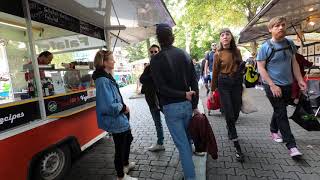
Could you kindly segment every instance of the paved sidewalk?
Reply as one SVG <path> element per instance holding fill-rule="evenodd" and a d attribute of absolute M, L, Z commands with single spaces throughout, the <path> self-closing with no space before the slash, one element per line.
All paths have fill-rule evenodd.
<path fill-rule="evenodd" d="M 174 145 L 166 125 L 163 117 L 162 116 L 164 131 L 164 135 L 165 139 L 164 144 L 167 150 L 159 152 L 149 152 L 146 148 L 157 142 L 155 127 L 150 113 L 144 97 L 129 99 L 133 94 L 134 88 L 130 86 L 120 89 L 127 105 L 130 107 L 131 125 L 134 138 L 131 148 L 130 159 L 136 162 L 137 164 L 136 168 L 128 174 L 134 177 L 138 177 L 141 180 L 147 179 L 180 180 L 183 176 L 178 152 Z M 105 137 L 84 152 L 82 154 L 73 164 L 72 170 L 66 180 L 113 180 L 116 176 L 113 160 L 114 150 L 112 138 Z M 206 162 L 204 158 L 194 158 L 194 161 L 199 164 L 202 164 L 199 169 L 203 171 L 203 178 L 205 179 L 205 169 Z"/>
<path fill-rule="evenodd" d="M 212 160 L 209 156 L 207 162 L 207 179 L 212 180 L 220 180 L 231 179 L 240 180 L 245 179 L 249 180 L 256 179 L 290 179 L 313 180 L 320 180 L 320 132 L 307 132 L 290 120 L 291 127 L 299 148 L 304 153 L 303 160 L 296 162 L 289 157 L 287 149 L 283 143 L 278 144 L 270 139 L 269 134 L 269 125 L 272 112 L 271 106 L 264 95 L 263 91 L 254 89 L 250 89 L 250 93 L 253 97 L 256 105 L 259 111 L 255 113 L 247 115 L 241 114 L 237 126 L 238 133 L 243 150 L 246 157 L 245 164 L 237 163 L 234 157 L 234 151 L 233 144 L 228 140 L 225 121 L 219 111 L 214 111 L 214 115 L 209 117 L 210 122 L 213 128 L 218 143 L 219 151 L 219 156 L 218 160 Z M 289 115 L 291 115 L 293 108 L 288 107 Z M 206 97 L 202 96 L 204 105 Z"/>

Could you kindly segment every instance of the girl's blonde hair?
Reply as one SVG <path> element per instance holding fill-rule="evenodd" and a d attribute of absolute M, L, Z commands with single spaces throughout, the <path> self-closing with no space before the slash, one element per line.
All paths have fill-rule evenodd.
<path fill-rule="evenodd" d="M 106 50 L 99 50 L 96 54 L 94 60 L 94 65 L 95 69 L 104 69 L 104 67 L 103 62 L 108 60 L 108 56 L 112 54 L 112 51 Z"/>

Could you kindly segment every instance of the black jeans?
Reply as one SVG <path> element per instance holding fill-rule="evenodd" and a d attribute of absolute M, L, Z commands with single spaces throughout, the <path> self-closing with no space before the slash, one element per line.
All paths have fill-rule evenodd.
<path fill-rule="evenodd" d="M 124 177 L 123 167 L 128 165 L 129 163 L 130 146 L 133 139 L 133 137 L 131 133 L 131 130 L 126 131 L 121 133 L 114 133 L 112 134 L 114 143 L 115 145 L 115 154 L 114 163 L 118 178 L 119 177 Z"/>
<path fill-rule="evenodd" d="M 226 75 L 220 74 L 218 78 L 218 89 L 220 96 L 221 103 L 224 113 L 228 131 L 229 139 L 233 140 L 238 138 L 236 129 L 235 124 L 239 116 L 240 111 L 242 102 L 242 78 L 233 77 Z"/>
<path fill-rule="evenodd" d="M 283 86 L 278 86 L 280 87 L 282 92 L 282 96 L 280 97 L 274 97 L 271 90 L 269 85 L 265 84 L 264 83 L 264 88 L 267 96 L 273 108 L 273 113 L 270 125 L 270 131 L 273 133 L 278 133 L 279 130 L 288 149 L 293 148 L 291 147 L 296 147 L 296 143 L 290 127 L 289 122 L 287 115 L 287 106 L 290 101 L 291 97 L 291 93 L 292 87 L 291 85 Z"/>

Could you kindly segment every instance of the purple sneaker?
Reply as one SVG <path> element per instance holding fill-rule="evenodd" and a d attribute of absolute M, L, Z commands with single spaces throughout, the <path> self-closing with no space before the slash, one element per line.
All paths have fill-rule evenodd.
<path fill-rule="evenodd" d="M 282 143 L 283 141 L 282 137 L 277 133 L 271 133 L 272 140 L 279 143 Z"/>
<path fill-rule="evenodd" d="M 293 157 L 302 156 L 302 153 L 295 147 L 291 148 L 290 147 L 289 152 L 290 156 Z"/>

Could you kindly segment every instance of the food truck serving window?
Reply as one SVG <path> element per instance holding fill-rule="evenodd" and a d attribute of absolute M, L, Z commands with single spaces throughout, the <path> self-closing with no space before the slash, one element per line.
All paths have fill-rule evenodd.
<path fill-rule="evenodd" d="M 91 102 L 95 100 L 95 94 L 94 83 L 91 77 L 93 70 L 93 62 L 95 53 L 105 45 L 102 40 L 49 25 L 32 21 L 32 26 L 43 29 L 40 34 L 34 34 L 35 46 L 35 50 L 38 57 L 38 61 L 43 94 L 46 113 L 49 117 L 53 114 Z M 43 58 L 40 56 L 44 53 L 51 54 L 50 59 Z"/>
<path fill-rule="evenodd" d="M 37 92 L 32 84 L 35 83 L 28 79 L 34 74 L 32 70 L 26 72 L 23 68 L 23 64 L 28 64 L 32 66 L 31 58 L 26 30 L 26 24 L 25 19 L 1 12 L 0 13 L 0 132 L 40 118 L 39 105 L 37 98 Z M 32 91 L 33 96 L 29 95 Z M 34 31 L 38 31 L 35 28 Z"/>
<path fill-rule="evenodd" d="M 40 113 L 38 94 L 42 91 L 46 113 L 49 118 L 57 113 L 90 103 L 95 101 L 95 93 L 94 84 L 91 75 L 93 71 L 93 61 L 96 51 L 104 47 L 104 41 L 99 39 L 34 21 L 31 22 L 37 63 L 38 63 L 41 86 L 40 90 L 37 88 L 34 67 L 31 60 L 30 46 L 27 35 L 25 19 L 20 17 L 0 12 L 0 80 L 0 132 L 41 118 Z"/>

